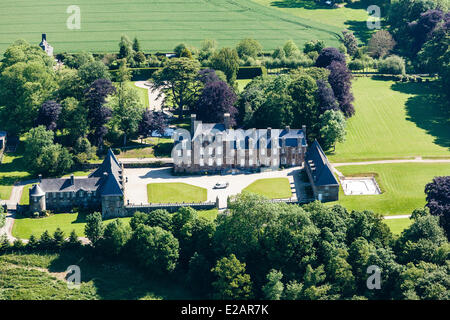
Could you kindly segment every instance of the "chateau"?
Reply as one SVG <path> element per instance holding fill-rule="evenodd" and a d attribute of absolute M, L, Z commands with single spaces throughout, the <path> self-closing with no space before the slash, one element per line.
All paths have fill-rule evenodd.
<path fill-rule="evenodd" d="M 47 210 L 51 210 L 57 212 L 66 212 L 78 207 L 88 209 L 101 210 L 104 217 L 111 216 L 119 216 L 123 215 L 125 189 L 123 179 L 123 166 L 117 159 L 110 148 L 103 163 L 91 174 L 86 178 L 75 178 L 73 175 L 68 178 L 50 179 L 39 179 L 39 183 L 34 185 L 29 191 L 30 205 L 31 212 L 41 212 Z"/>
<path fill-rule="evenodd" d="M 292 129 L 288 127 L 281 129 L 257 129 L 253 128 L 245 131 L 232 129 L 230 123 L 230 114 L 224 114 L 224 123 L 204 123 L 196 119 L 196 114 L 191 114 L 191 139 L 179 139 L 175 141 L 176 158 L 183 161 L 174 161 L 174 172 L 179 173 L 226 173 L 233 170 L 242 171 L 262 171 L 282 167 L 299 166 L 303 164 L 307 148 L 306 135 L 306 126 L 301 129 Z M 215 147 L 211 147 L 214 141 Z"/>

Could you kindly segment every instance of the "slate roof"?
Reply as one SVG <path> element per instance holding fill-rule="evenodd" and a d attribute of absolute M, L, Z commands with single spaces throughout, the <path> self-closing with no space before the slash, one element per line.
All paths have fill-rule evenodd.
<path fill-rule="evenodd" d="M 192 138 L 194 140 L 201 136 L 201 134 L 210 135 L 212 130 L 216 130 L 223 133 L 223 140 L 228 141 L 233 149 L 237 149 L 237 140 L 235 132 L 233 129 L 225 130 L 225 126 L 223 124 L 213 123 L 199 123 Z M 271 129 L 272 136 L 279 136 L 278 144 L 281 146 L 284 138 L 287 147 L 298 147 L 298 138 L 300 138 L 301 147 L 307 147 L 307 142 L 302 129 Z M 265 138 L 267 143 L 266 148 L 271 150 L 272 146 L 272 140 L 267 139 L 268 133 L 268 129 L 249 129 L 254 131 L 252 133 L 254 139 L 257 141 L 257 146 L 258 150 L 260 147 L 261 138 Z M 245 138 L 247 139 L 239 141 L 240 147 L 244 149 L 248 149 L 249 145 L 248 137 Z"/>
<path fill-rule="evenodd" d="M 104 162 L 87 178 L 74 178 L 72 183 L 72 178 L 48 179 L 42 179 L 40 184 L 35 186 L 32 190 L 37 189 L 43 193 L 46 192 L 77 192 L 81 190 L 86 191 L 99 191 L 101 196 L 123 195 L 122 180 L 122 169 L 120 164 L 110 148 Z"/>
<path fill-rule="evenodd" d="M 332 185 L 338 185 L 338 182 L 332 171 L 331 166 L 325 154 L 316 139 L 308 149 L 305 160 L 306 164 L 311 170 L 312 175 L 314 180 L 314 184 L 319 186 Z"/>
<path fill-rule="evenodd" d="M 44 196 L 45 194 L 39 185 L 36 184 L 30 189 L 29 194 L 29 195 L 34 196 Z"/>
<path fill-rule="evenodd" d="M 87 191 L 97 191 L 100 185 L 100 178 L 94 178 L 80 178 L 74 179 L 74 183 L 71 182 L 71 178 L 51 179 L 42 179 L 40 186 L 44 192 L 76 192 L 80 190 Z"/>

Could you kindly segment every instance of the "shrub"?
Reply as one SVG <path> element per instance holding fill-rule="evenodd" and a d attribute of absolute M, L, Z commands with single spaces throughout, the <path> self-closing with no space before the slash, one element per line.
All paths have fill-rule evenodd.
<path fill-rule="evenodd" d="M 405 74 L 405 63 L 404 59 L 398 56 L 394 55 L 391 56 L 383 60 L 379 63 L 378 69 L 380 73 L 391 74 Z"/>

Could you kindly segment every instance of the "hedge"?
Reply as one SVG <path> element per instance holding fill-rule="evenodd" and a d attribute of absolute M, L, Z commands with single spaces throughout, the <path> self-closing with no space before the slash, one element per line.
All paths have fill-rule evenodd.
<path fill-rule="evenodd" d="M 237 79 L 252 79 L 259 76 L 263 75 L 267 75 L 267 69 L 263 66 L 243 66 L 240 67 L 237 75 Z M 151 78 L 152 74 L 162 68 L 152 67 L 150 68 L 128 68 L 132 73 L 131 81 L 145 81 Z M 109 70 L 114 80 L 116 74 L 118 70 Z"/>
<path fill-rule="evenodd" d="M 153 68 L 130 68 L 128 69 L 132 72 L 132 76 L 131 80 L 134 81 L 145 81 L 151 78 L 152 74 L 160 69 L 161 68 L 155 67 L 151 67 Z M 116 74 L 118 70 L 110 70 L 110 72 L 114 80 Z"/>
<path fill-rule="evenodd" d="M 267 75 L 267 69 L 263 66 L 243 66 L 239 68 L 237 75 L 237 79 L 252 79 L 259 76 L 263 75 Z"/>

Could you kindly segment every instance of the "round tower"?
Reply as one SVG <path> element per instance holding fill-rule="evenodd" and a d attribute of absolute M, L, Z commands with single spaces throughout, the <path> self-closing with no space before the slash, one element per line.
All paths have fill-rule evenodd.
<path fill-rule="evenodd" d="M 41 213 L 46 210 L 46 207 L 45 194 L 41 188 L 38 184 L 35 184 L 29 191 L 30 209 L 32 213 L 37 212 Z"/>

